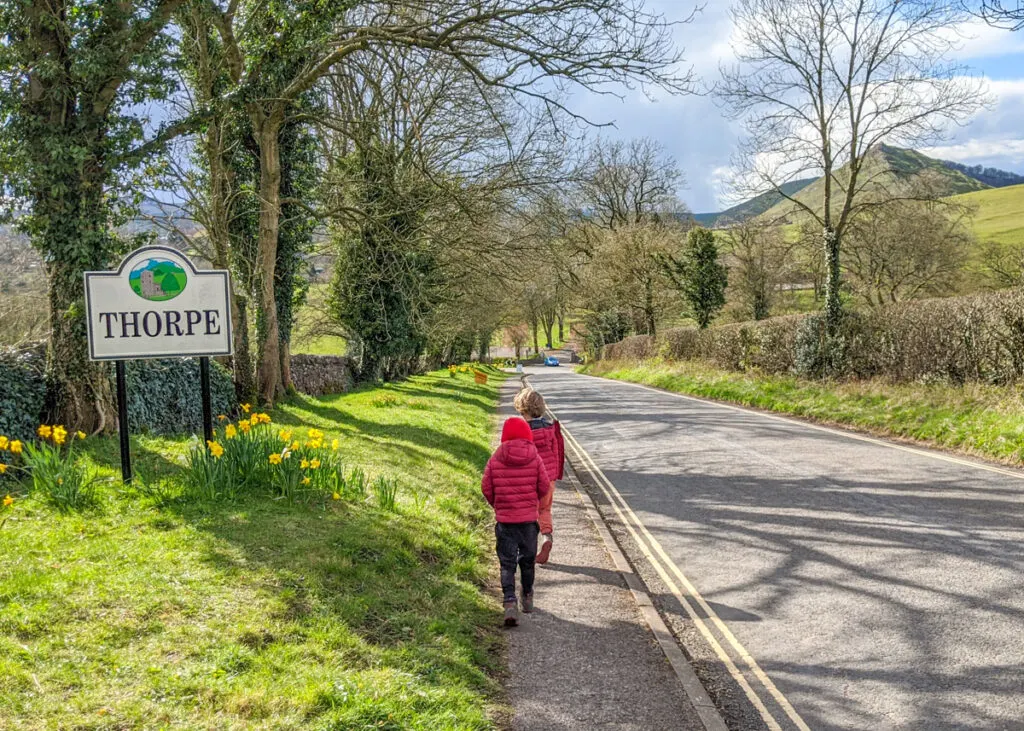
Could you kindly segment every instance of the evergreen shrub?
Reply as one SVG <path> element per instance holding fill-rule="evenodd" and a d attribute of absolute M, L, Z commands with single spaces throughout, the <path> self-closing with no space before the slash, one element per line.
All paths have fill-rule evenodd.
<path fill-rule="evenodd" d="M 17 351 L 9 349 L 0 349 L 0 435 L 13 439 L 28 440 L 34 436 L 36 429 L 42 420 L 46 395 L 46 384 L 43 372 L 44 362 L 42 354 L 36 350 L 28 351 Z"/>

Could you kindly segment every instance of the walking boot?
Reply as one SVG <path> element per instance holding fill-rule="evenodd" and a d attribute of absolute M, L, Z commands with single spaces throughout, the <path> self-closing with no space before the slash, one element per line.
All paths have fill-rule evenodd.
<path fill-rule="evenodd" d="M 518 625 L 519 617 L 517 602 L 514 600 L 504 602 L 504 625 L 507 627 L 514 627 Z"/>
<path fill-rule="evenodd" d="M 522 611 L 525 613 L 531 613 L 534 608 L 534 596 L 532 591 L 528 593 L 524 593 L 522 597 Z"/>

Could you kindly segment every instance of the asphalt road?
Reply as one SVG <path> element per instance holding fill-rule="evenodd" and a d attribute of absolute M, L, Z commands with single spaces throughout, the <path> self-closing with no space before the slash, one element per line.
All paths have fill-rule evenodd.
<path fill-rule="evenodd" d="M 530 377 L 566 428 L 618 492 L 643 528 L 635 531 L 650 556 L 663 549 L 660 574 L 683 586 L 682 576 L 693 585 L 688 602 L 713 639 L 693 633 L 712 648 L 717 641 L 751 691 L 739 691 L 747 710 L 732 710 L 737 727 L 849 729 L 1024 729 L 1024 475 L 799 423 L 621 383 L 577 375 L 567 368 L 536 369 Z M 695 658 L 711 653 L 689 646 Z"/>

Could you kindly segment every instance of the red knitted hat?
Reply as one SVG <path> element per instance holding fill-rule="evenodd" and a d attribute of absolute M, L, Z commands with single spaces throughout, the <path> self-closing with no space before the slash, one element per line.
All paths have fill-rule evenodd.
<path fill-rule="evenodd" d="M 505 421 L 503 427 L 501 441 L 502 443 L 517 439 L 524 439 L 533 442 L 532 430 L 528 423 L 523 419 L 519 417 L 512 417 Z"/>

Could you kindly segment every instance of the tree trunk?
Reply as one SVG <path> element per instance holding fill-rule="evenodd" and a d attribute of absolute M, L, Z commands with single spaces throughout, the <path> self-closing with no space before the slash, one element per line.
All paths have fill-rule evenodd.
<path fill-rule="evenodd" d="M 838 330 L 842 316 L 842 305 L 840 295 L 840 263 L 839 259 L 840 241 L 838 233 L 831 226 L 826 226 L 823 230 L 823 240 L 826 265 L 825 306 L 825 313 L 826 329 L 829 334 L 835 334 Z"/>
<path fill-rule="evenodd" d="M 234 350 L 232 361 L 233 378 L 237 397 L 241 403 L 250 403 L 256 399 L 256 384 L 254 378 L 252 357 L 249 338 L 249 327 L 246 298 L 236 293 L 233 298 L 232 319 Z"/>
<path fill-rule="evenodd" d="M 557 314 L 558 337 L 560 341 L 564 344 L 565 340 L 564 329 L 564 311 L 559 310 Z"/>
<path fill-rule="evenodd" d="M 655 311 L 654 302 L 653 283 L 650 278 L 645 281 L 644 310 L 645 327 L 647 335 L 654 336 L 656 333 Z"/>
<path fill-rule="evenodd" d="M 82 271 L 108 269 L 113 263 L 109 258 L 111 239 L 106 229 L 109 210 L 104 201 L 102 178 L 105 174 L 98 162 L 91 160 L 81 178 L 67 180 L 61 192 L 42 191 L 35 197 L 34 214 L 44 221 L 43 229 L 33 243 L 45 253 L 51 330 L 47 353 L 50 402 L 48 407 L 54 421 L 75 430 L 89 432 L 112 431 L 116 424 L 115 401 L 107 363 L 89 361 Z"/>
<path fill-rule="evenodd" d="M 535 354 L 540 352 L 538 334 L 538 321 L 536 317 L 531 319 L 531 324 L 533 339 L 533 345 Z"/>
<path fill-rule="evenodd" d="M 51 331 L 47 354 L 47 375 L 50 380 L 51 408 L 53 421 L 64 425 L 71 431 L 100 432 L 114 430 L 117 419 L 108 363 L 89 361 L 84 302 L 84 281 L 81 275 L 81 268 L 69 263 L 54 261 L 47 266 Z"/>
<path fill-rule="evenodd" d="M 260 153 L 260 209 L 257 250 L 258 311 L 259 354 L 258 385 L 260 398 L 267 406 L 271 405 L 285 393 L 281 364 L 281 352 L 275 293 L 275 276 L 280 215 L 280 195 L 281 175 L 279 137 L 283 114 L 279 109 L 272 114 L 262 117 L 258 126 L 254 125 Z"/>
<path fill-rule="evenodd" d="M 553 349 L 553 342 L 552 338 L 555 321 L 555 317 L 554 312 L 548 312 L 542 315 L 543 326 L 546 338 L 546 349 Z"/>

